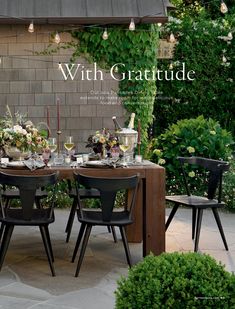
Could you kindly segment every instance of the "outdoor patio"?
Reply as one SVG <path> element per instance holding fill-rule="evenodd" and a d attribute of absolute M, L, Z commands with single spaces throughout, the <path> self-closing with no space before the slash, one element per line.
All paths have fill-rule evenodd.
<path fill-rule="evenodd" d="M 115 299 L 114 294 L 116 287 L 116 280 L 122 275 L 126 275 L 128 271 L 123 247 L 120 240 L 116 245 L 112 239 L 112 235 L 107 232 L 106 228 L 96 227 L 93 231 L 79 277 L 74 277 L 76 265 L 70 262 L 78 230 L 78 223 L 74 224 L 72 235 L 70 242 L 66 244 L 64 231 L 69 210 L 56 210 L 56 222 L 50 226 L 51 235 L 55 258 L 56 277 L 51 276 L 47 260 L 44 251 L 39 232 L 36 228 L 15 228 L 4 266 L 0 274 L 0 308 L 23 309 L 35 308 L 48 309 L 73 309 L 114 308 Z M 222 212 L 221 217 L 229 248 L 228 253 L 224 248 L 219 232 L 210 211 L 205 211 L 199 245 L 199 252 L 209 254 L 226 265 L 226 269 L 231 272 L 235 272 L 235 214 Z M 193 250 L 193 243 L 191 239 L 191 210 L 180 208 L 166 234 L 166 251 L 171 252 L 175 251 L 186 252 Z M 131 244 L 130 248 L 134 263 L 141 261 L 142 248 L 141 244 Z M 167 209 L 167 216 L 170 210 Z"/>

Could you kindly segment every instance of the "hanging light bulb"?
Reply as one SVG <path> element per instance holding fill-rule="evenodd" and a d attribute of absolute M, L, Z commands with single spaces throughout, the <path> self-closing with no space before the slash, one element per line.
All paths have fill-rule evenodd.
<path fill-rule="evenodd" d="M 59 62 L 58 65 L 58 70 L 61 70 L 62 66 L 61 62 Z"/>
<path fill-rule="evenodd" d="M 133 18 L 131 18 L 131 23 L 130 21 L 129 29 L 130 31 L 134 31 L 135 29 L 135 23 Z"/>
<path fill-rule="evenodd" d="M 222 0 L 221 3 L 220 9 L 221 13 L 225 14 L 226 13 L 228 12 L 228 8 L 224 1 Z"/>
<path fill-rule="evenodd" d="M 28 28 L 28 32 L 30 33 L 33 33 L 34 31 L 34 24 L 32 20 Z"/>
<path fill-rule="evenodd" d="M 54 37 L 54 42 L 57 44 L 59 44 L 61 40 L 61 39 L 58 32 L 57 31 Z"/>
<path fill-rule="evenodd" d="M 103 40 L 107 40 L 108 39 L 108 35 L 107 28 L 105 28 L 105 29 L 102 36 Z"/>
<path fill-rule="evenodd" d="M 171 43 L 175 43 L 176 41 L 175 37 L 173 33 L 171 33 L 169 39 L 170 44 Z"/>
<path fill-rule="evenodd" d="M 174 67 L 172 61 L 169 66 L 169 68 L 171 71 Z"/>

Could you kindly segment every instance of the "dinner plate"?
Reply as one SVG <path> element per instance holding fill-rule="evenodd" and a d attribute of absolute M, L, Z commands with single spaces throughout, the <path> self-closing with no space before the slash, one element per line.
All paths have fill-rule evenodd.
<path fill-rule="evenodd" d="M 7 166 L 12 167 L 25 167 L 25 165 L 23 161 L 10 161 L 12 162 L 8 162 L 7 165 Z"/>
<path fill-rule="evenodd" d="M 107 164 L 106 164 L 101 161 L 97 161 L 99 160 L 95 161 L 87 161 L 85 164 L 85 166 L 90 167 L 107 167 Z"/>

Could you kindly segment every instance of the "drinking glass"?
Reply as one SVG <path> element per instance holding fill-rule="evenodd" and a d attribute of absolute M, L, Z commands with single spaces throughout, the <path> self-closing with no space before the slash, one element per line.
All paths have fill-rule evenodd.
<path fill-rule="evenodd" d="M 49 148 L 45 148 L 45 150 L 44 148 L 42 154 L 43 162 L 44 162 L 47 167 L 48 165 L 48 163 L 50 159 L 50 156 L 51 152 Z"/>
<path fill-rule="evenodd" d="M 52 137 L 50 138 L 48 138 L 48 148 L 50 149 L 51 153 L 55 152 L 55 151 L 57 148 L 57 142 L 56 138 Z"/>
<path fill-rule="evenodd" d="M 126 155 L 125 155 L 127 151 L 130 147 L 130 145 L 126 144 L 123 144 L 119 145 L 120 150 L 123 152 L 123 164 L 126 165 Z"/>
<path fill-rule="evenodd" d="M 68 152 L 69 154 L 70 152 L 74 147 L 74 143 L 73 138 L 72 136 L 66 136 L 65 142 L 64 145 L 65 148 Z"/>

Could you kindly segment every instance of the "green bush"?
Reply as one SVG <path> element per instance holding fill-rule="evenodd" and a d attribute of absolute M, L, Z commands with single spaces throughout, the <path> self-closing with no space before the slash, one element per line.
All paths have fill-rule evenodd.
<path fill-rule="evenodd" d="M 187 119 L 178 121 L 177 123 L 172 125 L 162 134 L 157 138 L 153 140 L 151 148 L 151 160 L 165 167 L 167 176 L 167 189 L 168 193 L 182 193 L 184 189 L 182 182 L 182 178 L 180 166 L 177 157 L 180 156 L 198 156 L 215 159 L 229 160 L 232 154 L 232 144 L 233 142 L 231 134 L 222 128 L 219 123 L 211 119 L 206 119 L 202 116 L 200 116 L 195 119 Z M 191 182 L 196 184 L 201 175 L 197 178 L 193 176 L 195 174 L 189 174 L 193 178 Z M 196 172 L 195 168 L 192 170 L 188 170 L 188 173 L 192 172 Z M 204 188 L 197 187 L 198 191 L 203 191 Z"/>
<path fill-rule="evenodd" d="M 234 158 L 230 163 L 230 169 L 225 175 L 223 179 L 223 200 L 225 201 L 227 209 L 233 212 L 235 212 L 235 163 Z"/>
<path fill-rule="evenodd" d="M 182 69 L 182 63 L 185 63 L 186 71 L 195 70 L 195 80 L 192 81 L 188 80 L 183 81 L 175 79 L 174 81 L 164 79 L 157 82 L 158 92 L 158 96 L 155 103 L 154 113 L 155 119 L 154 126 L 155 136 L 159 135 L 167 127 L 178 120 L 186 118 L 194 118 L 201 115 L 215 119 L 225 128 L 230 131 L 235 135 L 235 93 L 234 89 L 235 71 L 235 39 L 227 41 L 218 37 L 227 37 L 230 31 L 234 37 L 233 29 L 235 28 L 235 11 L 229 13 L 220 18 L 213 20 L 207 15 L 203 13 L 193 18 L 184 15 L 181 19 L 170 19 L 170 22 L 166 24 L 161 32 L 161 38 L 166 39 L 172 31 L 177 39 L 177 43 L 175 47 L 174 57 L 170 63 L 164 59 L 158 61 L 158 69 L 164 71 L 171 71 L 175 72 Z M 183 1 L 188 3 L 193 1 Z M 219 13 L 219 3 L 217 7 Z"/>
<path fill-rule="evenodd" d="M 116 309 L 157 309 L 166 308 L 181 309 L 204 308 L 228 309 L 235 308 L 235 276 L 226 271 L 222 265 L 217 263 L 213 258 L 208 255 L 203 255 L 196 253 L 165 253 L 158 256 L 149 255 L 141 262 L 129 270 L 128 278 L 121 278 L 118 283 L 118 287 L 116 291 Z"/>

